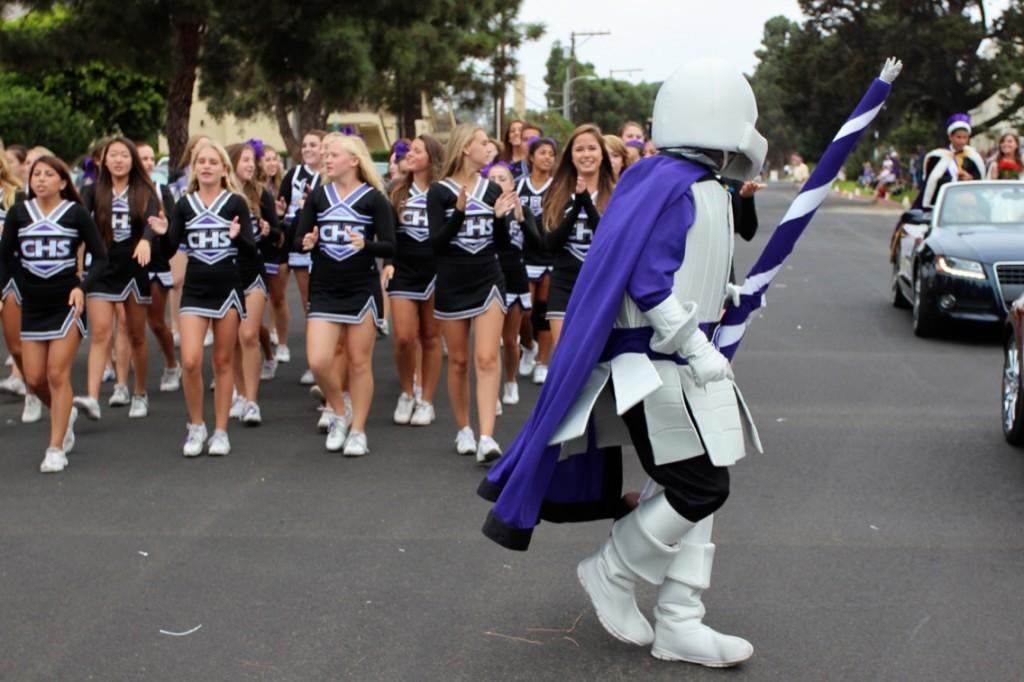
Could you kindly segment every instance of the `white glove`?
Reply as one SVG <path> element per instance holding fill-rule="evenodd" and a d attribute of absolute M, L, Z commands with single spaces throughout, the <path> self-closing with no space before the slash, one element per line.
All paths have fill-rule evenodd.
<path fill-rule="evenodd" d="M 742 288 L 739 286 L 732 283 L 726 283 L 726 296 L 727 300 L 731 299 L 734 307 L 739 307 L 741 302 L 741 294 Z"/>
<path fill-rule="evenodd" d="M 903 66 L 902 61 L 894 57 L 891 57 L 886 60 L 879 78 L 887 83 L 892 84 L 901 72 Z"/>
<path fill-rule="evenodd" d="M 732 380 L 734 376 L 730 362 L 708 340 L 704 334 L 698 329 L 689 336 L 680 350 L 681 354 L 686 358 L 698 386 L 703 386 L 708 383 L 728 379 Z"/>

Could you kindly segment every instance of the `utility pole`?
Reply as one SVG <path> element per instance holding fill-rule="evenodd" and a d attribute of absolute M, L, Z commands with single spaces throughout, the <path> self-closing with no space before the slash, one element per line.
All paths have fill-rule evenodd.
<path fill-rule="evenodd" d="M 566 75 L 563 87 L 563 116 L 567 121 L 572 122 L 572 83 L 581 78 L 574 76 L 575 57 L 576 37 L 590 37 L 594 36 L 611 35 L 610 31 L 602 31 L 600 32 L 571 32 L 570 37 L 570 41 L 571 45 L 569 58 L 566 70 Z"/>

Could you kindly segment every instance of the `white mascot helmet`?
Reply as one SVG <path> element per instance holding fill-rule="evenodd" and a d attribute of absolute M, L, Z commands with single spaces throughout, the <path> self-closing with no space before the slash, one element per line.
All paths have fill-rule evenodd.
<path fill-rule="evenodd" d="M 659 89 L 654 106 L 652 125 L 652 141 L 659 150 L 685 147 L 722 151 L 728 153 L 722 175 L 735 179 L 750 180 L 761 171 L 767 151 L 767 141 L 754 128 L 758 113 L 754 94 L 747 80 L 735 66 L 724 60 L 704 58 L 686 63 L 668 78 Z"/>

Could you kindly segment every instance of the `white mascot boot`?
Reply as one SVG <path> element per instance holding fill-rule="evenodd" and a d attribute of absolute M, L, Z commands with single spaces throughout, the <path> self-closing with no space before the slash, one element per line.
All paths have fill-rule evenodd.
<path fill-rule="evenodd" d="M 666 545 L 653 534 L 662 524 L 661 519 L 670 518 L 675 524 L 681 519 L 685 524 L 692 525 L 672 510 L 662 493 L 640 504 L 638 508 L 614 524 L 609 538 L 598 552 L 578 565 L 577 576 L 591 599 L 599 621 L 611 635 L 624 642 L 642 646 L 650 645 L 655 639 L 654 630 L 636 605 L 635 588 L 638 581 L 643 580 L 653 584 L 661 584 L 667 569 L 679 552 L 679 546 Z"/>
<path fill-rule="evenodd" d="M 672 661 L 683 661 L 710 667 L 730 667 L 750 658 L 753 653 L 753 645 L 741 638 L 720 633 L 701 622 L 706 611 L 700 596 L 709 585 L 715 546 L 710 542 L 713 517 L 709 516 L 698 523 L 680 539 L 678 552 L 668 568 L 658 595 L 658 602 L 655 608 L 655 636 L 651 653 L 655 658 Z"/>

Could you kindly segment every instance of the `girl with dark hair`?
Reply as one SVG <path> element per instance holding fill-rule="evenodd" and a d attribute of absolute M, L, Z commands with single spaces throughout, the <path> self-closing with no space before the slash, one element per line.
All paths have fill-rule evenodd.
<path fill-rule="evenodd" d="M 277 204 L 278 215 L 282 215 L 286 241 L 290 250 L 287 260 L 287 268 L 281 266 L 279 270 L 286 282 L 288 269 L 293 272 L 300 292 L 303 314 L 308 310 L 309 300 L 310 255 L 297 250 L 295 235 L 298 214 L 308 196 L 321 182 L 322 154 L 322 141 L 326 135 L 324 131 L 312 130 L 303 135 L 301 151 L 303 163 L 290 169 L 283 178 Z M 279 306 L 275 301 L 274 314 L 279 342 L 275 356 L 279 362 L 288 363 L 291 359 L 288 343 L 288 325 L 289 315 L 286 302 Z M 300 380 L 303 385 L 314 384 L 311 371 L 307 369 Z"/>
<path fill-rule="evenodd" d="M 184 195 L 177 202 L 169 220 L 161 216 L 149 218 L 149 224 L 156 233 L 165 235 L 162 246 L 167 254 L 177 252 L 180 243 L 185 245 L 188 260 L 183 289 L 180 315 L 183 388 L 189 419 L 183 455 L 191 458 L 201 454 L 207 434 L 203 411 L 204 386 L 202 373 L 204 338 L 212 325 L 213 347 L 215 430 L 207 445 L 209 455 L 222 456 L 231 452 L 227 431 L 232 394 L 234 353 L 240 320 L 245 317 L 244 294 L 238 260 L 239 252 L 251 257 L 256 253 L 249 209 L 237 185 L 227 152 L 220 145 L 207 141 L 197 145 L 192 160 L 192 173 Z"/>
<path fill-rule="evenodd" d="M 519 156 L 519 160 L 511 162 L 511 168 L 513 175 L 513 179 L 516 181 L 530 174 L 529 153 L 531 143 L 543 136 L 543 131 L 541 127 L 524 121 L 522 129 Z"/>
<path fill-rule="evenodd" d="M 411 142 L 405 158 L 406 171 L 391 185 L 390 200 L 398 217 L 396 233 L 396 252 L 393 265 L 394 273 L 387 286 L 392 308 L 395 339 L 395 359 L 402 391 L 393 415 L 396 424 L 428 425 L 435 420 L 434 395 L 439 379 L 442 362 L 438 323 L 434 316 L 434 293 L 437 277 L 436 257 L 431 246 L 427 212 L 427 193 L 433 182 L 439 178 L 445 149 L 431 136 L 421 135 Z M 420 397 L 414 388 L 418 348 L 421 352 Z"/>
<path fill-rule="evenodd" d="M 523 254 L 525 242 L 540 243 L 541 239 L 533 214 L 524 208 L 517 192 L 510 168 L 502 162 L 486 169 L 485 177 L 499 185 L 504 193 L 515 195 L 514 208 L 507 216 L 510 245 L 505 249 L 499 249 L 499 258 L 506 286 L 506 301 L 507 311 L 503 327 L 503 345 L 505 381 L 501 401 L 506 404 L 514 405 L 519 403 L 519 394 L 516 376 L 520 360 L 519 332 L 521 319 L 528 314 L 532 308 L 530 289 Z"/>
<path fill-rule="evenodd" d="M 1010 179 L 1017 180 L 1024 177 L 1024 161 L 1021 153 L 1019 136 L 1012 132 L 1006 132 L 999 139 L 997 153 L 989 164 L 986 176 L 990 179 Z"/>
<path fill-rule="evenodd" d="M 81 340 L 86 335 L 85 296 L 106 265 L 106 250 L 89 212 L 82 207 L 67 165 L 53 156 L 41 156 L 30 167 L 28 200 L 13 205 L 7 213 L 0 243 L 0 281 L 8 281 L 18 260 L 20 292 L 22 296 L 21 329 L 23 371 L 28 388 L 50 408 L 51 422 L 49 445 L 39 470 L 45 473 L 62 471 L 68 464 L 67 455 L 75 444 L 74 426 L 77 410 L 72 406 L 71 366 Z M 78 278 L 76 253 L 83 243 L 92 260 L 92 270 L 83 281 Z"/>
<path fill-rule="evenodd" d="M 264 259 L 267 254 L 272 257 L 282 250 L 284 236 L 278 226 L 274 198 L 261 183 L 255 148 L 249 143 L 230 145 L 227 150 L 236 177 L 252 217 L 252 237 L 258 248 L 253 254 L 239 253 L 239 265 L 245 299 L 246 317 L 239 323 L 239 336 L 234 365 L 236 395 L 228 415 L 248 425 L 259 425 L 262 421 L 258 398 L 262 362 L 260 336 L 264 307 L 267 299 L 266 274 Z"/>
<path fill-rule="evenodd" d="M 519 370 L 520 376 L 531 377 L 532 383 L 541 384 L 545 381 L 551 346 L 550 324 L 546 317 L 550 283 L 550 273 L 553 263 L 553 258 L 543 242 L 535 244 L 528 239 L 523 250 L 533 307 L 531 316 L 523 315 L 520 331 L 522 343 Z M 528 159 L 530 174 L 518 181 L 517 192 L 524 208 L 533 215 L 535 223 L 540 225 L 543 211 L 543 199 L 551 185 L 553 171 L 557 157 L 557 146 L 553 138 L 536 138 L 530 145 Z"/>
<path fill-rule="evenodd" d="M 577 127 L 570 138 L 544 202 L 543 224 L 547 231 L 546 241 L 549 251 L 555 255 L 547 317 L 550 321 L 553 344 L 557 345 L 569 299 L 603 212 L 611 196 L 615 183 L 611 164 L 600 129 L 591 123 Z"/>
<path fill-rule="evenodd" d="M 148 349 L 146 345 L 148 306 L 151 302 L 149 273 L 146 268 L 150 261 L 154 236 L 148 228 L 148 218 L 159 214 L 160 206 L 155 187 L 145 171 L 134 143 L 121 137 L 108 141 L 101 151 L 96 182 L 83 189 L 83 204 L 92 214 L 109 256 L 105 267 L 98 271 L 95 264 L 89 265 L 90 274 L 95 271 L 93 285 L 85 299 L 92 327 L 87 372 L 87 395 L 74 398 L 74 403 L 90 420 L 100 419 L 101 411 L 98 400 L 104 371 L 110 358 L 117 303 L 124 303 L 126 330 L 128 334 L 135 375 L 128 416 L 133 419 L 148 416 L 146 384 L 148 365 Z M 129 403 L 128 385 L 116 384 L 109 405 L 121 406 Z M 122 367 L 123 377 L 127 377 L 127 367 Z"/>
<path fill-rule="evenodd" d="M 500 152 L 500 160 L 504 161 L 510 164 L 515 164 L 522 160 L 525 155 L 522 149 L 524 122 L 520 120 L 516 119 L 509 122 L 502 140 L 502 146 Z"/>
<path fill-rule="evenodd" d="M 427 211 L 431 244 L 438 259 L 435 317 L 442 321 L 442 330 L 448 349 L 448 393 L 459 430 L 455 440 L 458 454 L 476 454 L 478 463 L 488 463 L 501 455 L 501 449 L 493 437 L 500 380 L 498 352 L 506 307 L 503 276 L 497 257 L 497 248 L 508 248 L 509 238 L 506 217 L 518 198 L 503 192 L 499 186 L 480 176 L 487 154 L 487 136 L 481 128 L 462 124 L 450 134 L 440 181 L 435 183 L 427 193 Z M 476 388 L 480 438 L 478 444 L 470 424 L 469 385 L 470 327 L 475 324 L 473 355 L 477 378 Z"/>

